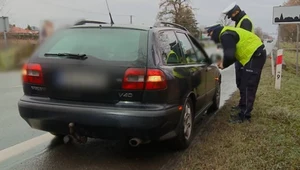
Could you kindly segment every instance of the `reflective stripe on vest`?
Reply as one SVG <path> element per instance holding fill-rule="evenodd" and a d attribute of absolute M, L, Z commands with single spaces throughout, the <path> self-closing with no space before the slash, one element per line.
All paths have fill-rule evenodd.
<path fill-rule="evenodd" d="M 167 57 L 167 61 L 168 61 L 170 56 L 173 54 L 176 56 L 177 63 L 179 60 L 179 58 L 177 54 L 172 50 L 171 50 L 168 55 Z"/>
<path fill-rule="evenodd" d="M 259 47 L 263 44 L 260 38 L 256 35 L 255 34 L 241 28 L 225 27 L 221 31 L 219 39 L 220 37 L 221 39 L 222 34 L 226 31 L 228 30 L 236 32 L 239 36 L 239 41 L 236 45 L 236 49 L 235 56 L 236 58 L 243 66 L 249 62 L 252 56 Z"/>
<path fill-rule="evenodd" d="M 252 25 L 251 33 L 252 31 L 254 34 L 254 29 L 253 24 L 248 15 L 245 15 L 245 16 L 241 18 L 241 19 L 238 23 L 236 27 L 237 28 L 241 28 L 241 23 L 242 23 L 244 19 L 248 19 Z"/>

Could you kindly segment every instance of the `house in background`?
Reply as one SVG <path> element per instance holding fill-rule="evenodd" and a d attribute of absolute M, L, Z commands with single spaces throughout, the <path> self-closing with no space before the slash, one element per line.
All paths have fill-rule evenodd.
<path fill-rule="evenodd" d="M 35 26 L 31 26 L 32 31 L 39 31 L 39 28 Z"/>
<path fill-rule="evenodd" d="M 21 28 L 14 25 L 10 25 L 10 29 L 8 33 L 17 34 L 37 34 L 39 33 L 38 30 L 30 30 Z"/>

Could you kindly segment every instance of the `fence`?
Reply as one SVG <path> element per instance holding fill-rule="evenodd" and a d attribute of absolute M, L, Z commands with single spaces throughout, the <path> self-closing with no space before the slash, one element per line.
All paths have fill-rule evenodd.
<path fill-rule="evenodd" d="M 299 64 L 297 58 L 297 43 L 295 42 L 280 42 L 273 50 L 274 61 L 274 65 L 276 65 L 276 61 L 277 51 L 279 49 L 283 49 L 283 61 L 282 65 L 283 69 L 288 69 L 293 72 L 297 75 L 298 75 L 299 69 Z M 298 44 L 299 46 L 300 44 L 300 43 Z M 279 47 L 279 48 L 276 47 L 280 46 Z"/>

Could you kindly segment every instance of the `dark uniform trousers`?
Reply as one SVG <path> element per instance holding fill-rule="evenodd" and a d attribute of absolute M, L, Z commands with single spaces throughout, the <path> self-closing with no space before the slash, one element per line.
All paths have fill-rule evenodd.
<path fill-rule="evenodd" d="M 251 118 L 251 112 L 253 109 L 253 107 L 255 99 L 258 86 L 260 81 L 261 75 L 262 70 L 265 63 L 267 54 L 265 49 L 261 49 L 257 51 L 256 51 L 249 61 L 243 68 L 241 72 L 240 79 L 240 101 L 240 106 L 241 112 L 238 114 L 243 118 Z"/>
<path fill-rule="evenodd" d="M 241 69 L 243 68 L 241 63 L 238 61 L 236 61 L 235 64 L 235 69 L 236 81 L 236 85 L 240 92 L 241 77 L 242 73 L 243 70 Z M 240 102 L 242 101 L 240 101 L 238 106 L 240 106 Z"/>

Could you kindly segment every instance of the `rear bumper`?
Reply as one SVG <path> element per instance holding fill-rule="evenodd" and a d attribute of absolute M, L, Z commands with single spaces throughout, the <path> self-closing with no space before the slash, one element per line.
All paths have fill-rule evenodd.
<path fill-rule="evenodd" d="M 176 134 L 176 128 L 181 117 L 181 113 L 176 106 L 144 105 L 138 107 L 111 106 L 107 107 L 103 106 L 75 104 L 56 102 L 44 99 L 44 101 L 31 97 L 23 96 L 18 103 L 19 112 L 21 117 L 33 128 L 59 134 L 68 134 L 69 132 L 68 124 L 71 122 L 75 123 L 75 130 L 81 134 L 90 137 L 106 139 L 119 139 L 125 137 L 137 137 L 149 140 L 162 140 L 166 138 L 174 137 Z"/>

